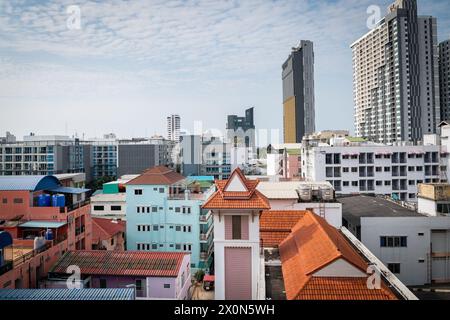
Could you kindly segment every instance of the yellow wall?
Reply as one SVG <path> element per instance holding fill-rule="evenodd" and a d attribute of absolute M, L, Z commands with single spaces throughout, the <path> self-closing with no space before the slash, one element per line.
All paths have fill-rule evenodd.
<path fill-rule="evenodd" d="M 284 143 L 296 143 L 296 131 L 295 118 L 296 120 L 295 113 L 295 97 L 293 96 L 285 101 L 283 105 L 284 110 L 283 114 L 284 118 L 284 127 L 283 125 L 284 131 Z"/>

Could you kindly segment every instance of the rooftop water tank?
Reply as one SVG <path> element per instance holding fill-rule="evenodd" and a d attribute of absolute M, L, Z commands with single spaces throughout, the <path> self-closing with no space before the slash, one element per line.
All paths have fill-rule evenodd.
<path fill-rule="evenodd" d="M 53 233 L 51 229 L 47 229 L 47 231 L 45 233 L 45 240 L 51 241 L 52 239 L 53 241 Z"/>
<path fill-rule="evenodd" d="M 65 196 L 60 194 L 57 194 L 52 196 L 52 206 L 55 207 L 65 207 Z"/>
<path fill-rule="evenodd" d="M 324 201 L 333 201 L 334 199 L 334 190 L 331 186 L 327 186 L 323 185 L 325 186 L 320 186 L 319 191 L 320 189 L 320 198 Z"/>
<path fill-rule="evenodd" d="M 299 186 L 298 191 L 299 197 L 301 201 L 303 201 L 307 202 L 312 200 L 312 189 L 311 185 L 305 184 L 303 184 Z"/>

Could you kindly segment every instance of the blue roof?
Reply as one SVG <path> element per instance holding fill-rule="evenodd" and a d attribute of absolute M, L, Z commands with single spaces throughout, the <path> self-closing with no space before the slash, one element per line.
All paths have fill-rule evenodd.
<path fill-rule="evenodd" d="M 52 189 L 46 189 L 46 191 L 49 191 L 59 193 L 78 194 L 86 193 L 87 192 L 91 190 L 89 189 L 79 188 L 63 187 L 62 186 Z"/>
<path fill-rule="evenodd" d="M 19 227 L 36 228 L 59 228 L 67 224 L 67 222 L 47 221 L 29 221 L 19 225 Z"/>
<path fill-rule="evenodd" d="M 80 300 L 84 301 L 93 300 L 134 300 L 134 288 L 109 288 L 107 289 L 4 289 L 0 290 L 0 300 L 55 300 L 59 301 L 68 300 Z"/>
<path fill-rule="evenodd" d="M 60 181 L 54 176 L 0 176 L 0 191 L 33 191 L 48 190 L 56 188 L 61 185 Z"/>

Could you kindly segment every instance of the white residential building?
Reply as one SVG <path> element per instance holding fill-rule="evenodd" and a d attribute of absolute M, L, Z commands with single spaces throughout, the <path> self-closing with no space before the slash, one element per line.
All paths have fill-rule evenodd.
<path fill-rule="evenodd" d="M 353 90 L 355 113 L 355 134 L 359 137 L 364 137 L 377 142 L 388 143 L 399 141 L 421 141 L 424 134 L 436 133 L 440 117 L 439 73 L 438 58 L 437 26 L 436 18 L 428 16 L 417 16 L 417 0 L 396 0 L 389 8 L 389 13 L 371 30 L 351 45 L 353 53 Z"/>
<path fill-rule="evenodd" d="M 167 138 L 172 141 L 179 142 L 180 140 L 180 135 L 181 123 L 180 116 L 178 115 L 172 115 L 167 117 Z"/>
<path fill-rule="evenodd" d="M 367 194 L 388 195 L 398 200 L 416 202 L 417 187 L 418 183 L 436 183 L 446 180 L 445 176 L 448 166 L 443 165 L 441 174 L 441 161 L 444 165 L 448 160 L 448 153 L 437 144 L 438 140 L 434 134 L 429 137 L 434 139 L 426 139 L 427 143 L 417 144 L 401 142 L 390 145 L 378 144 L 350 138 L 341 138 L 331 139 L 330 144 L 320 143 L 314 143 L 304 140 L 301 156 L 301 169 L 303 178 L 308 181 L 327 181 L 331 183 L 338 194 Z"/>

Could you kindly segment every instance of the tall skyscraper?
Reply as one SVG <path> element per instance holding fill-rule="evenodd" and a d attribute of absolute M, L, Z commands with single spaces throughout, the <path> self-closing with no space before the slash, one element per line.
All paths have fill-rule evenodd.
<path fill-rule="evenodd" d="M 313 43 L 310 41 L 302 40 L 297 48 L 292 48 L 292 52 L 282 67 L 283 94 L 284 140 L 285 143 L 300 143 L 304 135 L 315 132 L 315 108 L 314 85 L 314 56 Z"/>
<path fill-rule="evenodd" d="M 450 39 L 441 43 L 439 47 L 440 47 L 440 53 L 439 57 L 440 61 L 440 92 L 441 114 L 441 120 L 450 121 Z"/>
<path fill-rule="evenodd" d="M 172 115 L 168 117 L 167 118 L 167 130 L 168 134 L 167 135 L 169 140 L 177 142 L 181 141 L 180 140 L 180 124 L 181 120 L 179 115 Z"/>
<path fill-rule="evenodd" d="M 389 12 L 378 24 L 375 28 L 351 45 L 353 52 L 353 81 L 355 116 L 355 132 L 357 136 L 367 138 L 376 142 L 388 143 L 396 141 L 417 141 L 422 140 L 424 134 L 436 132 L 440 119 L 438 50 L 436 18 L 428 16 L 417 16 L 417 0 L 398 0 L 389 7 Z"/>

